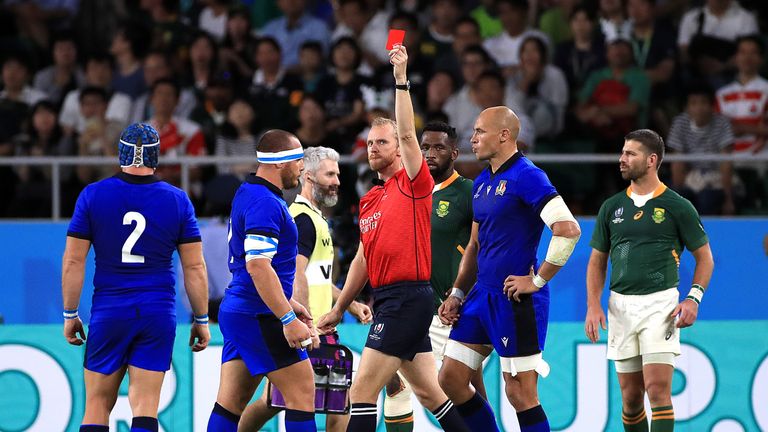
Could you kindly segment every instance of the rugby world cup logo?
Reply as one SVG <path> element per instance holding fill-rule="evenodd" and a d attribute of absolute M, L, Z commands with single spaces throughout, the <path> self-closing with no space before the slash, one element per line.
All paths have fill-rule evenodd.
<path fill-rule="evenodd" d="M 616 209 L 614 213 L 614 219 L 612 219 L 612 223 L 616 224 L 619 223 L 623 222 L 624 219 L 622 218 L 623 212 L 624 211 L 623 207 L 619 207 L 621 208 Z"/>
<path fill-rule="evenodd" d="M 379 323 L 374 326 L 374 332 L 378 334 L 379 332 L 380 334 L 384 327 L 384 323 Z"/>

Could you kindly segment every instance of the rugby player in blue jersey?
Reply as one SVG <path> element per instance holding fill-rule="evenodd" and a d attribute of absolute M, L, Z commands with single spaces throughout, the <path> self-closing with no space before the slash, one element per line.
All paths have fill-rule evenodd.
<path fill-rule="evenodd" d="M 189 341 L 193 351 L 204 350 L 210 339 L 207 314 L 208 296 L 206 267 L 203 259 L 201 239 L 192 203 L 183 191 L 159 180 L 153 173 L 157 167 L 160 143 L 158 132 L 148 124 L 132 124 L 122 132 L 119 143 L 119 158 L 122 172 L 86 187 L 79 196 L 68 230 L 62 270 L 62 288 L 64 312 L 64 336 L 71 345 L 85 345 L 84 376 L 86 395 L 85 412 L 80 432 L 107 432 L 110 413 L 117 399 L 119 387 L 127 369 L 129 377 L 129 400 L 133 415 L 131 432 L 158 431 L 157 413 L 161 388 L 165 373 L 170 367 L 176 328 L 175 301 L 175 279 L 172 256 L 178 250 L 184 273 L 185 288 L 195 316 Z M 87 341 L 78 310 L 85 270 L 85 260 L 92 244 L 95 254 L 94 290 Z"/>
<path fill-rule="evenodd" d="M 233 277 L 219 309 L 219 322 L 224 341 L 219 392 L 207 426 L 209 432 L 236 432 L 240 417 L 264 375 L 278 388 L 286 400 L 285 431 L 290 432 L 316 431 L 314 416 L 314 376 L 306 350 L 319 342 L 311 318 L 305 308 L 291 298 L 296 267 L 298 230 L 284 199 L 282 190 L 296 187 L 303 168 L 303 150 L 297 136 L 281 130 L 270 130 L 263 135 L 257 145 L 258 168 L 256 173 L 249 175 L 236 193 L 232 203 L 229 233 L 229 267 Z"/>
<path fill-rule="evenodd" d="M 486 401 L 476 394 L 469 381 L 493 348 L 499 355 L 508 400 L 515 409 L 522 432 L 542 432 L 551 430 L 546 415 L 538 400 L 537 385 L 538 375 L 547 376 L 549 369 L 542 356 L 547 328 L 549 305 L 549 289 L 547 284 L 568 260 L 580 235 L 578 224 L 544 172 L 519 152 L 516 141 L 520 128 L 519 118 L 509 109 L 500 105 L 484 110 L 477 118 L 471 140 L 472 149 L 478 159 L 490 162 L 489 166 L 475 179 L 473 189 L 473 221 L 471 234 L 451 294 L 440 307 L 439 313 L 444 324 L 453 324 L 440 373 L 440 384 L 472 430 L 485 432 L 498 430 L 493 413 Z M 544 225 L 551 229 L 553 234 L 544 262 L 539 265 L 535 257 Z"/>

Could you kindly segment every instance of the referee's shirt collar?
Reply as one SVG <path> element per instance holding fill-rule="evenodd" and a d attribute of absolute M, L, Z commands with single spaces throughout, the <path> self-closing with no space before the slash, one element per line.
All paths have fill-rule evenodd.
<path fill-rule="evenodd" d="M 490 165 L 488 168 L 490 175 L 491 180 L 495 176 L 502 173 L 507 170 L 518 160 L 524 156 L 522 154 L 519 150 L 515 153 L 508 159 L 494 172 L 492 171 Z"/>
<path fill-rule="evenodd" d="M 283 191 L 279 188 L 270 182 L 261 177 L 258 176 L 254 173 L 250 173 L 246 178 L 245 182 L 252 184 L 257 184 L 262 185 L 266 187 L 273 193 L 279 197 L 283 199 Z"/>

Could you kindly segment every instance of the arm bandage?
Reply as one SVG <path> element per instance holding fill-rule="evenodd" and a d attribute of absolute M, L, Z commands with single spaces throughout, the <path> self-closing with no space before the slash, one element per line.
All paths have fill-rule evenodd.
<path fill-rule="evenodd" d="M 568 260 L 574 249 L 579 237 L 571 238 L 560 236 L 553 236 L 549 244 L 545 260 L 550 263 L 557 266 L 563 266 Z M 547 226 L 551 229 L 554 223 L 564 221 L 574 222 L 578 227 L 578 223 L 563 200 L 561 196 L 556 196 L 549 201 L 541 211 L 540 216 Z"/>

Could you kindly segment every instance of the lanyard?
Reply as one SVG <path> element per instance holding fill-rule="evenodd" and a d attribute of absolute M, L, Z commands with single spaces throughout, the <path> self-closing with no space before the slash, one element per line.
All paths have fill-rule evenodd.
<path fill-rule="evenodd" d="M 631 39 L 633 51 L 637 66 L 641 68 L 645 68 L 645 64 L 650 50 L 653 33 L 652 31 L 649 35 L 642 39 L 642 42 L 633 36 Z"/>

